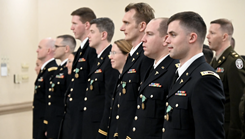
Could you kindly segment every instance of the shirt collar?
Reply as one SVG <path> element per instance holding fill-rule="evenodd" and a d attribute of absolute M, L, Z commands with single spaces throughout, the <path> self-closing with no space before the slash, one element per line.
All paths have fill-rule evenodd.
<path fill-rule="evenodd" d="M 80 46 L 82 50 L 84 46 L 88 39 L 88 37 L 82 41 L 81 45 Z"/>
<path fill-rule="evenodd" d="M 223 56 L 223 53 L 230 47 L 228 47 L 224 50 L 223 50 L 221 54 L 215 57 L 217 61 L 219 59 L 222 54 Z"/>
<path fill-rule="evenodd" d="M 51 58 L 51 59 L 47 61 L 42 65 L 41 70 L 43 70 L 46 65 L 51 61 L 55 59 L 53 58 Z"/>
<path fill-rule="evenodd" d="M 97 58 L 99 58 L 107 47 L 111 46 L 109 45 L 101 51 L 100 54 L 97 55 Z"/>
<path fill-rule="evenodd" d="M 178 69 L 177 69 L 179 77 L 182 75 L 193 62 L 200 57 L 203 56 L 203 53 L 199 53 L 197 54 L 191 58 L 186 62 L 182 65 L 180 65 Z"/>
<path fill-rule="evenodd" d="M 157 61 L 155 60 L 153 65 L 154 69 L 166 58 L 169 54 L 168 54 L 162 58 L 156 63 L 155 62 Z"/>
<path fill-rule="evenodd" d="M 142 43 L 141 41 L 136 47 L 131 49 L 130 54 L 131 57 L 134 53 Z"/>
<path fill-rule="evenodd" d="M 61 63 L 60 65 L 63 66 L 68 60 L 68 58 L 66 59 L 62 62 Z"/>

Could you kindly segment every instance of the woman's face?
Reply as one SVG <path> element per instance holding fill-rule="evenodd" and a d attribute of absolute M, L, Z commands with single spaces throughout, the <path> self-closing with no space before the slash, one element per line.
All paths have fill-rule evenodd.
<path fill-rule="evenodd" d="M 35 70 L 37 75 L 38 75 L 42 65 L 41 66 L 41 61 L 37 59 L 36 64 Z"/>
<path fill-rule="evenodd" d="M 113 44 L 110 54 L 110 57 L 112 68 L 116 69 L 121 73 L 126 61 L 127 57 L 127 55 L 124 55 L 121 50 L 120 50 L 116 44 Z"/>
<path fill-rule="evenodd" d="M 68 56 L 68 60 L 66 66 L 68 70 L 68 74 L 70 75 L 72 71 L 72 66 L 74 58 L 74 56 L 75 55 L 71 54 Z"/>

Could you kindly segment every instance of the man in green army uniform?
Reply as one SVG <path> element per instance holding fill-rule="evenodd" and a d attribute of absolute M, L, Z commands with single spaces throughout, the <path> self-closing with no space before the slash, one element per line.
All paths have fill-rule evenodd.
<path fill-rule="evenodd" d="M 222 81 L 226 99 L 225 104 L 225 121 L 224 126 L 226 137 L 226 139 L 240 139 L 242 132 L 241 127 L 242 129 L 242 124 L 241 120 L 239 116 L 239 105 L 240 101 L 245 89 L 245 75 L 244 60 L 234 50 L 230 45 L 231 40 L 233 32 L 233 26 L 231 22 L 226 19 L 218 19 L 213 21 L 212 20 L 207 38 L 209 43 L 210 48 L 216 52 L 215 56 L 211 62 L 211 65 L 216 71 L 219 75 Z"/>

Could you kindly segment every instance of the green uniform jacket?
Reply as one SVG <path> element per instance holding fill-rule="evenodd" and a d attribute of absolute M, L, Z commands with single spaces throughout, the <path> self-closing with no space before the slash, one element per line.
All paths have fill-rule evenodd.
<path fill-rule="evenodd" d="M 216 71 L 217 73 L 220 77 L 222 81 L 224 89 L 226 99 L 225 104 L 225 124 L 224 126 L 226 134 L 226 139 L 240 139 L 241 137 L 241 120 L 239 116 L 239 105 L 241 97 L 242 97 L 243 91 L 245 88 L 245 75 L 244 60 L 234 51 L 232 47 L 228 47 L 223 53 L 218 60 L 214 59 L 212 60 L 211 65 Z"/>

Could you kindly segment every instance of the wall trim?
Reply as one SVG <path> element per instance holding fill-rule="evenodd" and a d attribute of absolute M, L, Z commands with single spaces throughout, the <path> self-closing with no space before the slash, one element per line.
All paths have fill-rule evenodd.
<path fill-rule="evenodd" d="M 33 103 L 31 100 L 30 102 L 14 103 L 15 104 L 0 105 L 0 115 L 2 115 L 16 113 L 27 111 L 33 110 L 32 109 L 32 103 Z"/>

